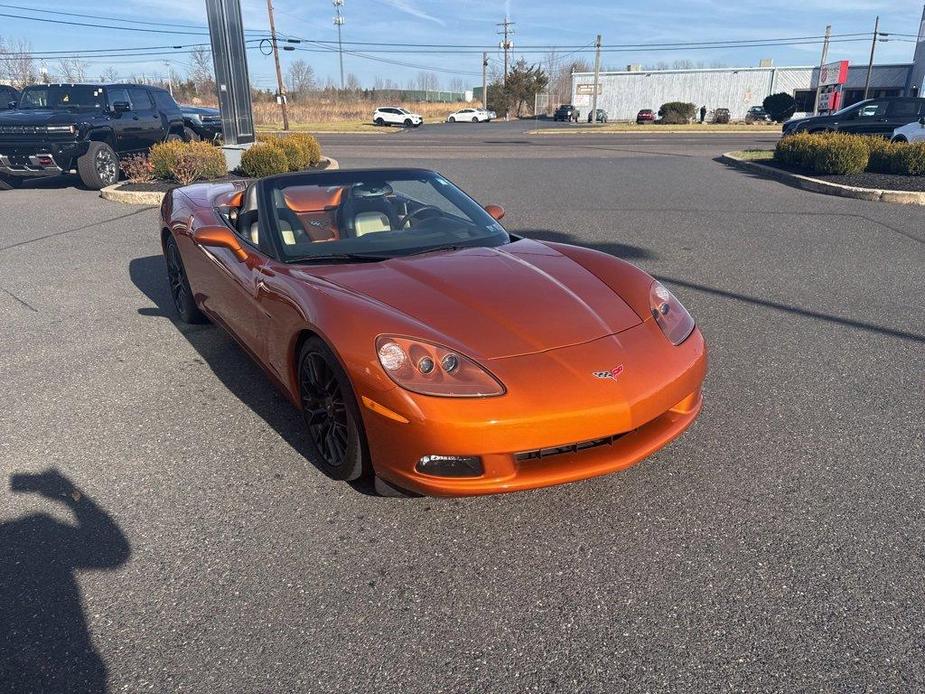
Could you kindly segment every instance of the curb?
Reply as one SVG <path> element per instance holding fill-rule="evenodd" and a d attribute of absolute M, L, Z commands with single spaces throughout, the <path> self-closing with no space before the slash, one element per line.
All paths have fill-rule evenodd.
<path fill-rule="evenodd" d="M 815 193 L 869 201 L 902 204 L 925 205 L 925 192 L 885 190 L 847 186 L 785 171 L 736 157 L 731 153 L 724 153 L 717 160 L 734 167 L 755 172 L 768 177 L 776 179 L 788 185 Z"/>
<path fill-rule="evenodd" d="M 574 135 L 583 134 L 606 135 L 680 135 L 684 134 L 693 135 L 706 135 L 710 136 L 719 135 L 740 135 L 744 136 L 765 135 L 780 135 L 780 130 L 745 130 L 741 129 L 733 130 L 719 130 L 673 129 L 661 126 L 657 126 L 650 128 L 641 126 L 639 130 L 610 130 L 580 127 L 576 128 L 539 128 L 528 131 L 527 135 Z"/>
<path fill-rule="evenodd" d="M 146 206 L 160 206 L 166 194 L 165 192 L 157 191 L 128 191 L 120 190 L 121 182 L 104 188 L 100 190 L 100 197 L 107 200 L 124 204 Z M 331 157 L 323 157 L 321 161 L 327 161 L 328 164 L 323 171 L 336 170 L 340 168 L 339 162 Z"/>

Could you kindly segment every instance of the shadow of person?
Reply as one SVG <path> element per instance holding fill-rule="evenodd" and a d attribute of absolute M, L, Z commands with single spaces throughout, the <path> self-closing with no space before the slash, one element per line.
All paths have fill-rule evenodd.
<path fill-rule="evenodd" d="M 137 258 L 130 261 L 129 272 L 133 284 L 157 306 L 138 309 L 140 315 L 169 319 L 196 351 L 201 359 L 229 391 L 260 417 L 299 454 L 324 474 L 324 469 L 314 462 L 308 443 L 303 420 L 300 413 L 274 385 L 257 364 L 221 329 L 210 324 L 200 325 L 189 325 L 179 322 L 169 290 L 164 256 L 159 255 Z M 362 483 L 353 487 L 365 495 L 370 489 Z"/>
<path fill-rule="evenodd" d="M 19 493 L 34 493 L 67 506 L 76 520 L 76 524 L 62 522 L 45 513 L 37 513 L 0 524 L 0 692 L 37 692 L 99 693 L 107 690 L 107 668 L 93 645 L 82 609 L 80 590 L 74 574 L 78 570 L 112 569 L 124 564 L 130 555 L 129 543 L 115 521 L 55 469 L 39 474 L 19 474 L 11 476 L 11 491 Z"/>

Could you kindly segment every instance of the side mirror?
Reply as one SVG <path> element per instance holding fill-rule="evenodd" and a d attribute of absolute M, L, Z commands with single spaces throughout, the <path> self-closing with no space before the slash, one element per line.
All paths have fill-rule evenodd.
<path fill-rule="evenodd" d="M 196 243 L 203 246 L 217 248 L 224 248 L 232 252 L 239 261 L 244 262 L 248 257 L 248 253 L 244 250 L 235 234 L 229 228 L 218 226 L 204 226 L 195 230 L 193 234 L 193 238 Z"/>
<path fill-rule="evenodd" d="M 7 105 L 8 109 L 14 109 L 18 106 L 18 102 L 14 100 L 10 100 Z"/>
<path fill-rule="evenodd" d="M 487 204 L 484 209 L 491 217 L 496 220 L 501 220 L 505 216 L 505 212 L 502 206 L 491 204 Z"/>
<path fill-rule="evenodd" d="M 113 112 L 118 113 L 124 113 L 130 111 L 131 108 L 129 102 L 121 101 L 113 102 L 112 107 Z"/>

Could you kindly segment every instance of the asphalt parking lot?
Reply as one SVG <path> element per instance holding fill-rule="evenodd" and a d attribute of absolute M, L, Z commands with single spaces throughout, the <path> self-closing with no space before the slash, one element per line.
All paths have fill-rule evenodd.
<path fill-rule="evenodd" d="M 925 689 L 925 409 L 925 209 L 818 196 L 727 168 L 713 159 L 723 151 L 774 143 L 771 135 L 527 135 L 523 124 L 432 126 L 391 134 L 321 136 L 325 151 L 346 166 L 407 165 L 435 167 L 482 202 L 503 204 L 512 233 L 594 247 L 632 261 L 662 279 L 692 311 L 708 341 L 711 359 L 703 415 L 683 437 L 628 472 L 541 491 L 472 499 L 382 499 L 326 478 L 302 457 L 300 420 L 246 356 L 218 328 L 175 324 L 159 249 L 156 210 L 109 203 L 63 179 L 0 194 L 0 384 L 0 681 L 47 691 L 329 692 L 912 691 Z M 31 493 L 15 475 L 56 468 L 91 500 L 76 517 L 50 483 Z"/>

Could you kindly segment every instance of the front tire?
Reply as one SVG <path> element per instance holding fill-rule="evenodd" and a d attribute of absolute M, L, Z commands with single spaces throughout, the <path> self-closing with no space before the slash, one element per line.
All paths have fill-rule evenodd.
<path fill-rule="evenodd" d="M 86 153 L 78 158 L 77 163 L 78 174 L 85 187 L 92 190 L 99 190 L 119 182 L 119 159 L 112 147 L 104 142 L 91 142 Z"/>
<path fill-rule="evenodd" d="M 410 127 L 414 124 L 413 123 L 411 119 L 405 119 L 403 124 L 405 128 Z"/>
<path fill-rule="evenodd" d="M 900 135 L 894 138 L 893 137 L 892 143 L 897 144 L 903 144 L 908 143 L 908 141 L 906 137 Z"/>
<path fill-rule="evenodd" d="M 451 116 L 450 116 L 448 120 L 448 122 L 453 123 L 457 122 L 456 121 L 455 117 Z"/>
<path fill-rule="evenodd" d="M 201 140 L 200 136 L 196 132 L 190 128 L 184 126 L 184 132 L 183 139 L 187 142 L 196 142 Z"/>
<path fill-rule="evenodd" d="M 308 434 L 307 442 L 313 460 L 324 473 L 336 480 L 352 481 L 360 478 L 370 469 L 366 437 L 356 399 L 349 378 L 331 349 L 319 337 L 310 337 L 303 345 L 299 355 L 298 370 L 300 395 L 303 416 Z"/>
<path fill-rule="evenodd" d="M 171 235 L 165 245 L 165 258 L 167 266 L 167 273 L 170 291 L 174 306 L 181 321 L 188 324 L 198 324 L 206 322 L 206 318 L 196 305 L 179 251 L 176 241 Z"/>

